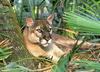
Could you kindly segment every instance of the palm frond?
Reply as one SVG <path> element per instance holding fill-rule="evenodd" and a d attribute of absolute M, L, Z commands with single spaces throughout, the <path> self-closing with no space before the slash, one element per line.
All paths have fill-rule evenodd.
<path fill-rule="evenodd" d="M 0 42 L 0 60 L 3 60 L 8 58 L 12 53 L 11 48 L 13 47 L 8 47 L 9 43 L 10 42 L 6 39 Z"/>
<path fill-rule="evenodd" d="M 74 63 L 82 66 L 79 67 L 84 67 L 86 69 L 91 69 L 94 70 L 92 69 L 100 71 L 100 63 L 99 62 L 95 62 L 87 60 L 82 60 L 78 61 L 75 61 Z"/>
<path fill-rule="evenodd" d="M 64 15 L 64 19 L 66 23 L 67 21 L 69 28 L 71 28 L 75 30 L 75 31 L 84 32 L 92 33 L 96 34 L 100 34 L 100 21 L 99 20 L 95 20 L 95 17 L 94 19 L 90 16 L 87 14 L 86 15 L 88 16 L 77 14 L 79 13 L 73 13 L 69 12 L 71 13 L 65 13 Z"/>

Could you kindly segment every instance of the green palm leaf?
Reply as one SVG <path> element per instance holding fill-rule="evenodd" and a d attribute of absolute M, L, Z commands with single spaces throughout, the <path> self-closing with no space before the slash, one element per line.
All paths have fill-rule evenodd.
<path fill-rule="evenodd" d="M 64 19 L 66 23 L 67 21 L 69 28 L 75 29 L 73 30 L 81 32 L 86 32 L 90 33 L 99 34 L 100 32 L 100 21 L 95 19 L 96 18 L 92 19 L 94 18 L 88 15 L 89 14 L 81 15 L 77 13 L 76 13 L 68 12 L 70 13 L 65 13 L 64 15 Z M 86 15 L 88 16 L 85 16 Z"/>

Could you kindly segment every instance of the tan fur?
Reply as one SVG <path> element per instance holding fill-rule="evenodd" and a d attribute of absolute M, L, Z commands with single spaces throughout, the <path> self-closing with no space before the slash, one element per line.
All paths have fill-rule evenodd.
<path fill-rule="evenodd" d="M 26 47 L 30 53 L 34 56 L 38 57 L 39 56 L 43 56 L 52 57 L 53 55 L 53 61 L 57 62 L 59 59 L 59 58 L 65 53 L 61 50 L 52 42 L 52 44 L 51 44 L 46 48 L 48 48 L 46 52 L 46 50 L 43 50 L 43 48 L 40 48 L 42 47 L 37 44 L 35 44 L 29 41 L 28 36 L 28 32 L 27 28 L 26 28 L 23 33 L 24 37 L 24 42 L 25 40 Z"/>
<path fill-rule="evenodd" d="M 35 32 L 32 33 L 31 30 L 26 27 L 23 32 L 24 39 L 26 46 L 26 47 L 31 54 L 37 57 L 40 56 L 53 57 L 53 59 L 52 60 L 56 62 L 60 59 L 59 58 L 65 53 L 60 49 L 59 49 L 58 45 L 57 47 L 56 45 L 51 38 L 51 43 L 49 43 L 47 47 L 43 48 L 38 44 L 39 42 L 38 43 L 39 39 L 39 36 L 38 38 Z M 39 26 L 44 26 L 42 25 L 49 23 L 46 20 L 38 20 L 34 21 L 35 25 L 38 26 L 41 25 Z M 52 22 L 49 21 L 50 24 Z M 29 26 L 31 27 L 30 23 Z M 33 29 L 35 30 L 34 27 Z M 49 33 L 45 34 L 46 35 Z M 47 26 L 48 28 L 48 25 Z"/>
<path fill-rule="evenodd" d="M 31 54 L 37 57 L 40 56 L 46 56 L 46 52 L 38 45 L 30 42 L 28 38 L 29 31 L 28 31 L 26 27 L 23 32 L 24 39 L 26 46 L 26 47 Z"/>

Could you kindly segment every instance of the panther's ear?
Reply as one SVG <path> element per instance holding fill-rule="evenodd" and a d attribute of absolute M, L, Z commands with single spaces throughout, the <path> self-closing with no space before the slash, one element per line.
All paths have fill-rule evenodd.
<path fill-rule="evenodd" d="M 48 23 L 49 21 L 49 25 L 50 23 L 51 25 L 54 18 L 54 14 L 49 15 L 47 18 Z"/>
<path fill-rule="evenodd" d="M 26 18 L 26 26 L 30 27 L 34 25 L 34 22 L 32 18 Z"/>

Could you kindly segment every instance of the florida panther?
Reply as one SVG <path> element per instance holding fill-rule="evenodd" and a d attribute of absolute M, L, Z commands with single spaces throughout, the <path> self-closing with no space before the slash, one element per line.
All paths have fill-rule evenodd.
<path fill-rule="evenodd" d="M 26 46 L 26 47 L 31 54 L 37 57 L 39 56 L 43 56 L 50 57 L 51 58 L 52 56 L 52 60 L 57 62 L 59 59 L 64 53 L 53 41 L 51 36 L 52 32 L 52 25 L 53 15 L 49 15 L 51 16 L 48 16 L 47 20 L 32 20 L 32 18 L 26 18 L 26 26 L 23 32 L 24 39 Z"/>

